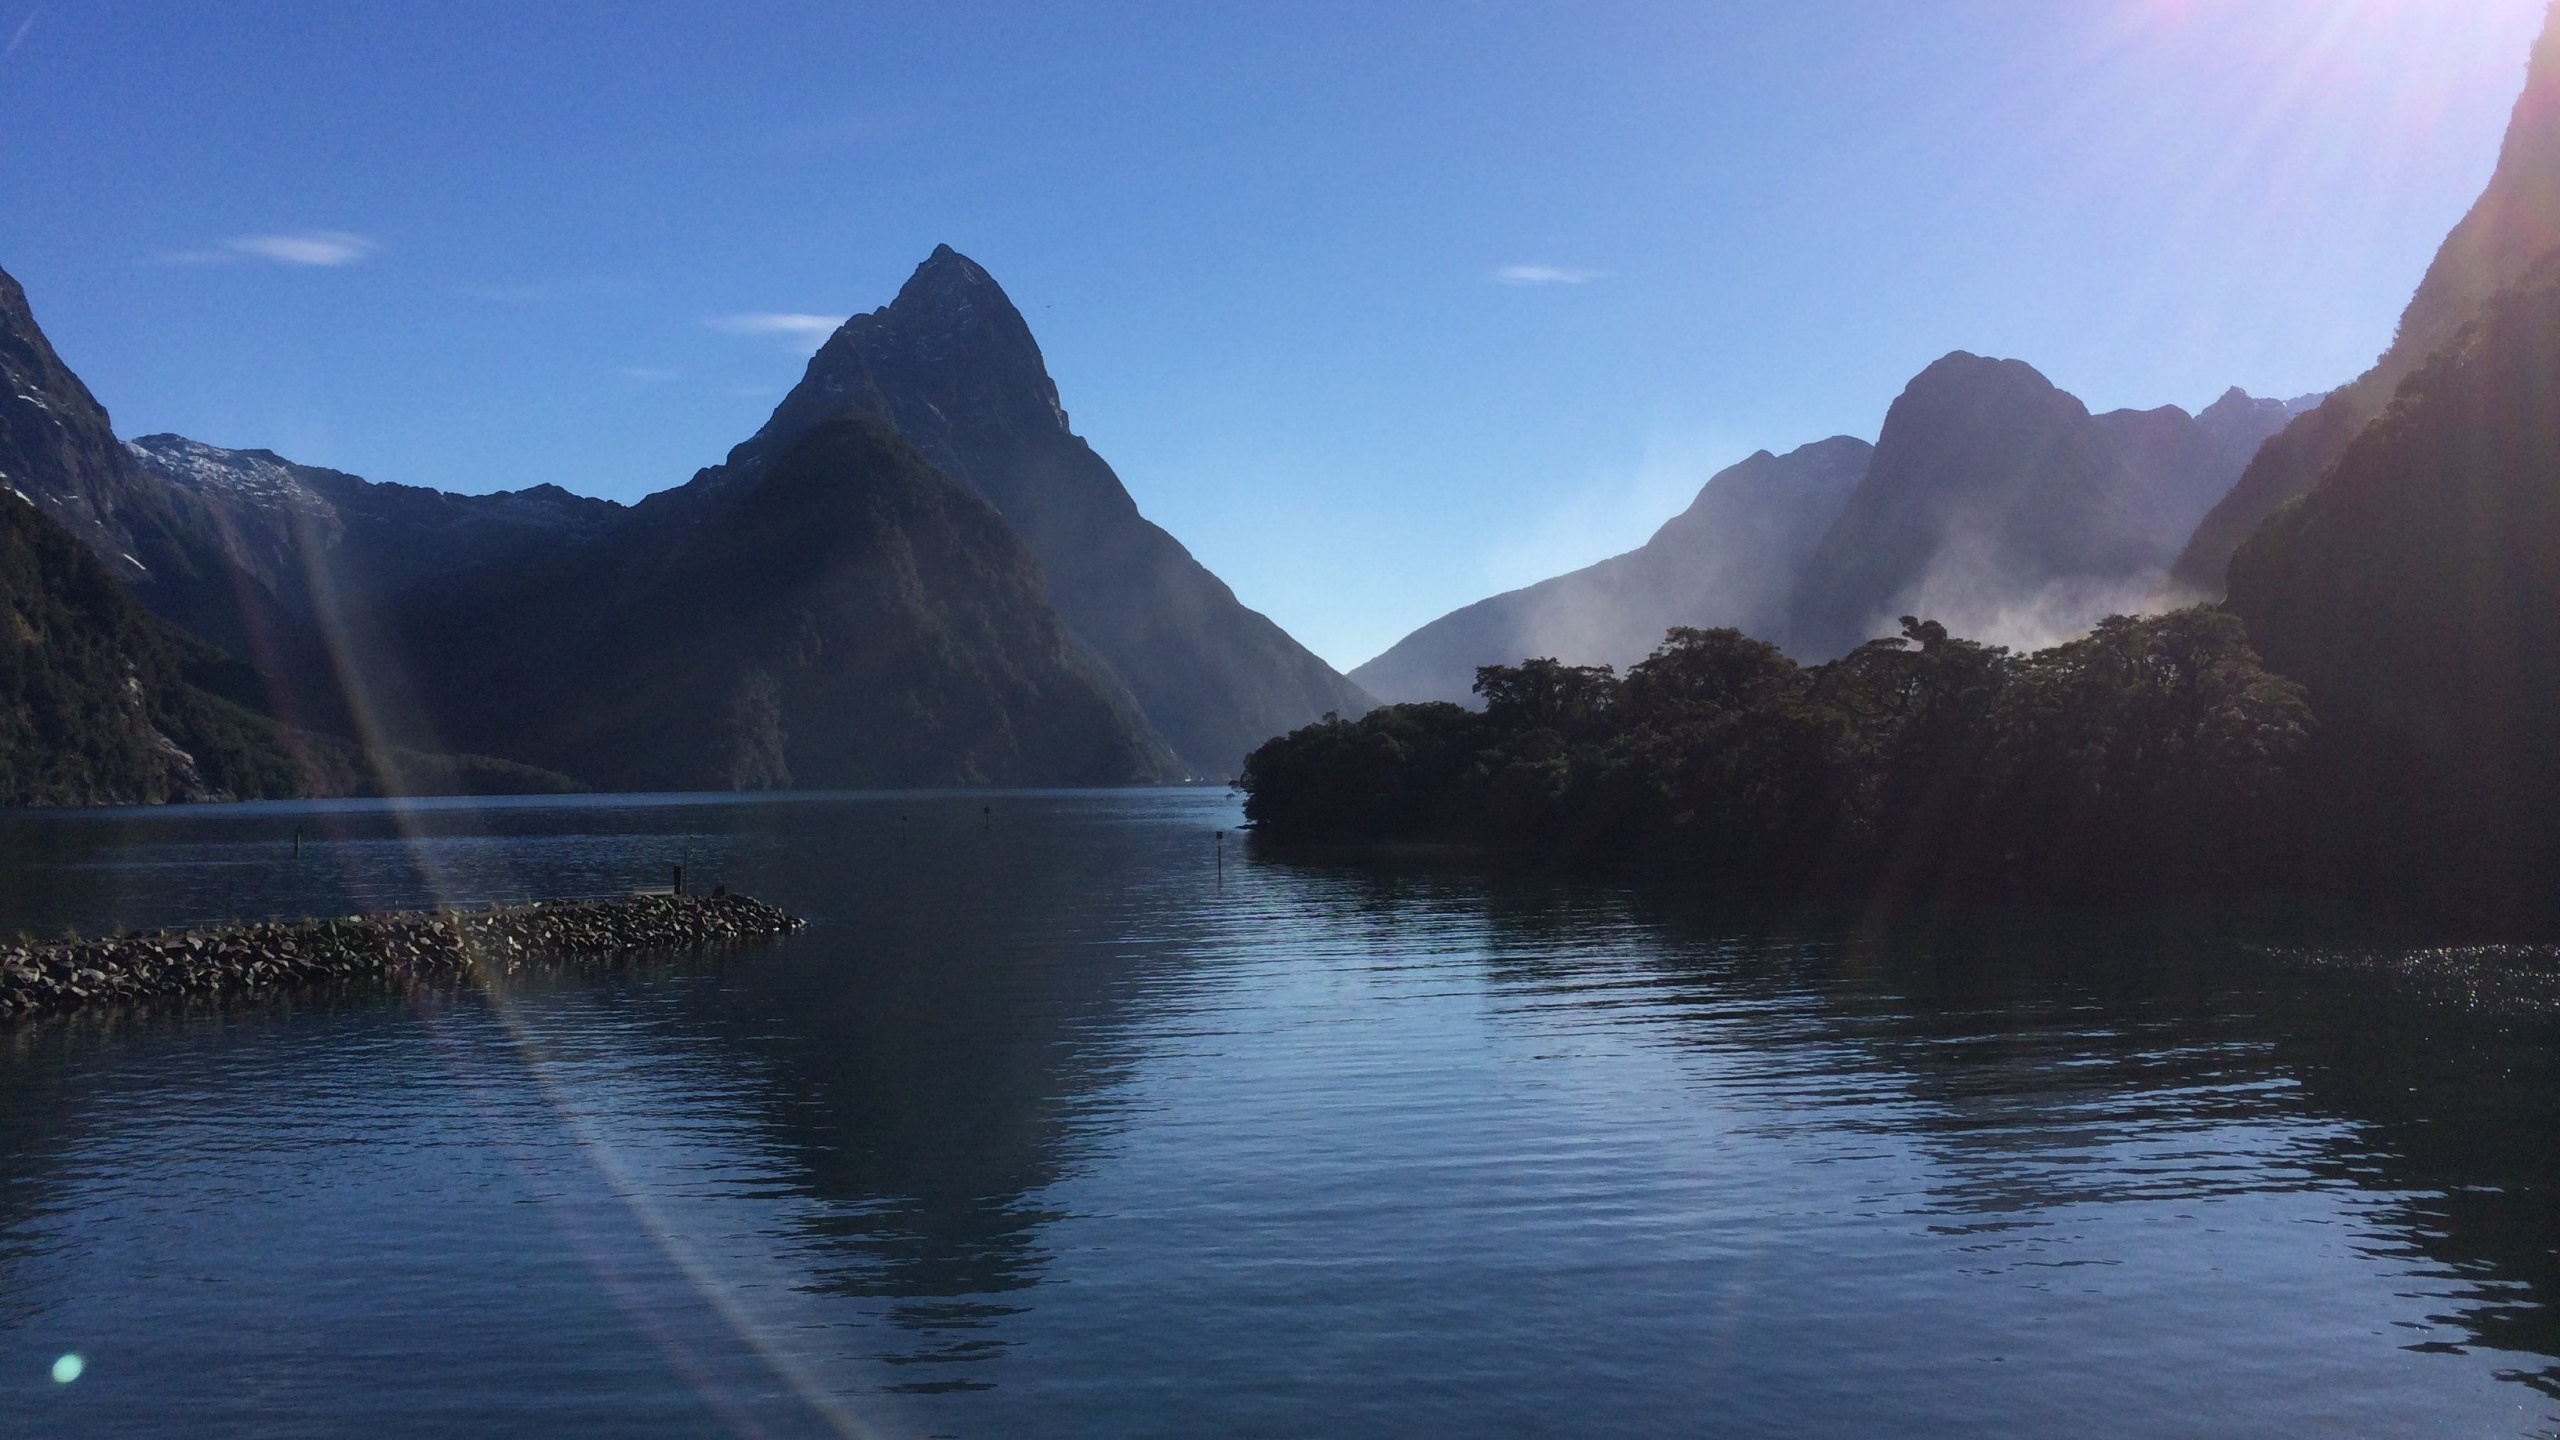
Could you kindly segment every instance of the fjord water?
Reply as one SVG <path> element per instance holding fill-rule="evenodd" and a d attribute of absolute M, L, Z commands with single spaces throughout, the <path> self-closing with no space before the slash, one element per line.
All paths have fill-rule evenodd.
<path fill-rule="evenodd" d="M 1978 923 L 1910 938 L 1836 923 L 1750 923 L 1661 894 L 1404 862 L 1283 858 L 1247 845 L 1224 793 L 1166 792 L 272 807 L 0 818 L 0 926 L 41 932 L 617 891 L 687 869 L 808 915 L 801 937 L 735 955 L 401 997 L 312 996 L 180 1014 L 71 1017 L 0 1032 L 0 1432 L 34 1436 L 2548 1435 L 2560 1431 L 2560 1030 L 2552 972 L 2529 956 L 2302 951 L 2154 921 Z"/>

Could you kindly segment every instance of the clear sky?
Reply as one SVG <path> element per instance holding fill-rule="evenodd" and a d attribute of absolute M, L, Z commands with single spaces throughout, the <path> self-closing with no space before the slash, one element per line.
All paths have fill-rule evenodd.
<path fill-rule="evenodd" d="M 1952 348 L 2025 358 L 2096 407 L 2206 403 L 2231 383 L 2284 397 L 2348 380 L 2377 355 L 2437 243 L 2485 182 L 2545 0 L 1695 0 L 1691 3 L 991 4 L 944 0 L 761 4 L 0 0 L 0 259 L 127 436 L 165 429 L 402 482 L 478 492 L 546 482 L 625 500 L 681 481 L 756 428 L 819 338 L 805 319 L 877 307 L 938 241 L 985 263 L 1032 320 L 1073 417 L 1156 520 L 1317 652 L 1348 668 L 1444 610 L 1637 544 L 1723 463 L 1842 432 L 1872 436 L 1906 378 Z"/>

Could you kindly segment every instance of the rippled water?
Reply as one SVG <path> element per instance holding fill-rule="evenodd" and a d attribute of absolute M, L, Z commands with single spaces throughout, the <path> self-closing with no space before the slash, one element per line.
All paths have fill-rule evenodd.
<path fill-rule="evenodd" d="M 0 1433 L 53 1436 L 2550 1435 L 2560 1432 L 2560 1032 L 2552 967 L 2536 958 L 2274 951 L 2167 924 L 2017 923 L 1907 939 L 1748 924 L 1641 891 L 1256 854 L 1223 794 L 1165 793 L 283 808 L 0 819 L 0 927 L 57 930 L 630 889 L 678 863 L 811 916 L 803 937 L 734 957 L 398 1001 L 338 996 L 177 1015 L 75 1018 L 0 1033 Z"/>

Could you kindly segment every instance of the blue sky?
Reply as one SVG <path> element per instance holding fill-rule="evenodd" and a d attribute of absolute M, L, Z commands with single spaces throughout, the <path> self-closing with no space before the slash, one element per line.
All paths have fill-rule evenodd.
<path fill-rule="evenodd" d="M 1726 462 L 1844 432 L 1871 436 L 1905 379 L 1954 348 L 2025 358 L 2096 406 L 2207 403 L 2228 384 L 2286 396 L 2348 380 L 2376 356 L 2437 243 L 2487 179 L 2544 0 L 1751 0 L 1682 4 L 1002 5 L 951 1 L 820 5 L 163 3 L 159 0 L 0 0 L 0 259 L 126 435 L 166 430 L 402 482 L 478 492 L 548 482 L 625 500 L 681 481 L 757 428 L 816 342 L 798 317 L 875 308 L 938 241 L 987 264 L 1033 322 L 1072 415 L 1155 519 L 1316 651 L 1347 668 L 1448 608 L 1635 545 Z"/>

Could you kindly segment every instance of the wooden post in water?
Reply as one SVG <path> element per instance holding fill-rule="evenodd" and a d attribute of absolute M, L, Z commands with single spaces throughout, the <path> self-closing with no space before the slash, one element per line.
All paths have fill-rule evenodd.
<path fill-rule="evenodd" d="M 672 887 L 673 894 L 680 897 L 684 894 L 684 866 L 680 863 L 673 866 Z"/>

